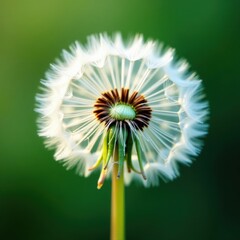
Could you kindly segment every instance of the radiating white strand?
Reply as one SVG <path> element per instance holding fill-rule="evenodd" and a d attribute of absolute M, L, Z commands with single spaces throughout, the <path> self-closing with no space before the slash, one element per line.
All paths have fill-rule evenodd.
<path fill-rule="evenodd" d="M 125 80 L 124 82 L 125 76 L 125 58 L 122 58 L 121 65 L 121 88 L 124 88 L 125 86 L 124 84 Z"/>
<path fill-rule="evenodd" d="M 129 120 L 125 120 L 125 121 L 128 125 L 130 129 L 130 132 L 132 136 L 132 139 L 134 139 L 133 136 L 137 136 L 137 132 L 138 132 L 136 128 L 136 126 L 134 126 L 134 122 Z"/>
<path fill-rule="evenodd" d="M 91 115 L 87 114 L 85 114 L 85 115 L 88 117 L 84 118 L 81 117 L 84 115 L 84 113 L 83 111 L 75 111 L 72 113 L 64 113 L 64 119 L 75 118 L 82 118 L 83 122 L 84 121 L 87 119 L 91 119 L 92 117 Z"/>
<path fill-rule="evenodd" d="M 74 133 L 77 137 L 77 134 L 82 134 L 87 127 L 88 125 L 92 123 L 93 119 L 89 119 L 84 121 L 81 121 L 81 119 L 74 119 L 70 122 L 66 122 L 65 121 L 64 126 L 67 131 Z"/>
<path fill-rule="evenodd" d="M 139 82 L 136 87 L 137 88 L 135 88 L 138 93 L 140 89 L 144 83 L 150 73 L 151 70 L 150 69 L 146 69 L 146 70 L 143 75 L 139 81 Z"/>
<path fill-rule="evenodd" d="M 100 125 L 99 125 L 95 135 L 92 138 L 88 144 L 86 149 L 90 151 L 91 151 L 93 147 L 97 142 L 98 139 L 101 138 L 99 141 L 98 146 L 100 143 L 100 147 L 101 145 L 103 140 L 103 136 L 104 128 Z M 99 147 L 99 145 L 97 149 L 98 150 L 100 151 Z"/>
<path fill-rule="evenodd" d="M 63 103 L 61 106 L 61 109 L 68 109 L 68 108 L 70 109 L 74 108 L 78 109 L 82 109 L 81 110 L 86 112 L 88 109 L 89 111 L 90 112 L 89 108 L 90 109 L 91 107 L 92 109 L 94 104 L 89 105 L 83 104 L 82 105 L 78 103 L 74 104 L 67 103 Z"/>
<path fill-rule="evenodd" d="M 155 75 L 159 72 L 159 69 L 149 69 L 150 73 L 147 77 L 143 82 L 139 90 L 139 92 L 140 92 L 145 95 L 145 92 L 149 90 L 150 89 L 149 86 L 150 84 L 151 86 L 155 83 L 162 85 L 161 84 L 161 82 L 159 84 L 159 82 L 154 80 Z M 159 80 L 161 81 L 161 79 Z"/>
<path fill-rule="evenodd" d="M 93 131 L 94 130 L 93 127 L 96 127 L 92 121 L 88 121 L 90 122 L 86 122 L 77 127 L 75 128 L 77 129 L 70 129 L 69 131 L 76 136 L 78 136 L 78 139 L 82 138 L 82 135 L 86 134 L 84 133 L 89 133 L 90 135 L 90 131 Z M 68 127 L 67 129 L 69 129 Z"/>
<path fill-rule="evenodd" d="M 144 139 L 145 142 L 149 142 L 151 140 L 145 137 L 147 136 L 144 135 L 144 131 L 148 128 L 144 128 L 143 132 L 136 123 L 137 122 L 131 121 L 132 129 L 132 134 L 133 132 L 135 136 L 139 138 L 137 139 L 142 139 L 140 138 Z"/>
<path fill-rule="evenodd" d="M 168 142 L 172 144 L 173 144 L 176 142 L 173 140 L 174 136 L 173 136 L 166 131 L 163 130 L 159 127 L 161 126 L 155 126 L 157 125 L 151 122 L 149 128 L 160 136 L 159 138 L 164 139 Z"/>
<path fill-rule="evenodd" d="M 132 89 L 135 90 L 137 85 L 138 85 L 139 80 L 143 74 L 143 70 L 144 72 L 143 68 L 147 68 L 146 67 L 144 59 L 141 59 L 141 63 L 135 76 L 132 84 Z"/>
<path fill-rule="evenodd" d="M 96 94 L 99 95 L 104 91 L 104 89 L 102 85 L 100 84 L 94 79 L 90 76 L 89 76 L 86 74 L 83 75 L 81 80 L 84 82 L 88 82 L 91 87 L 96 89 Z"/>
<path fill-rule="evenodd" d="M 93 122 L 89 124 L 90 125 L 86 127 L 81 129 L 81 132 L 80 130 L 74 133 L 78 133 L 83 132 L 86 134 L 76 143 L 79 145 L 84 141 L 91 137 L 97 130 L 99 127 L 98 123 L 97 125 L 96 122 Z"/>
<path fill-rule="evenodd" d="M 168 101 L 170 103 L 178 103 L 178 105 L 180 105 L 180 101 L 178 100 L 171 99 L 167 98 L 165 94 L 163 93 L 160 94 L 155 96 L 149 99 L 150 98 L 146 97 L 147 101 L 149 104 L 152 103 L 153 103 L 152 105 L 154 105 L 154 102 L 157 103 L 159 100 L 159 102 L 164 101 Z M 157 106 L 159 106 L 158 104 Z"/>
<path fill-rule="evenodd" d="M 111 81 L 108 76 L 107 77 L 106 70 L 103 68 L 97 68 L 97 70 L 99 73 L 103 82 L 104 82 L 104 84 L 107 88 L 109 90 L 113 89 L 113 86 Z M 108 67 L 106 66 L 105 66 L 106 68 Z"/>
<path fill-rule="evenodd" d="M 148 163 L 152 161 L 153 161 L 153 159 L 147 158 L 146 155 L 149 151 L 150 146 L 149 139 L 146 139 L 146 136 L 143 131 L 139 131 L 137 136 L 142 150 L 142 152 L 144 155 L 144 160 Z"/>
<path fill-rule="evenodd" d="M 98 96 L 101 94 L 101 91 L 98 91 L 97 87 L 96 89 L 95 87 L 89 80 L 83 77 L 82 76 L 81 82 L 82 88 L 86 89 L 87 91 L 92 93 L 93 95 Z M 81 94 L 82 90 L 83 91 L 82 89 L 79 93 Z M 81 89 L 80 87 L 79 89 Z"/>
<path fill-rule="evenodd" d="M 129 63 L 128 71 L 125 84 L 123 85 L 129 89 L 130 87 L 130 82 L 132 75 L 132 71 L 134 64 L 133 60 L 132 62 L 131 60 Z"/>
<path fill-rule="evenodd" d="M 113 88 L 116 89 L 118 87 L 116 81 L 115 75 L 116 73 L 114 75 L 114 71 L 115 69 L 113 67 L 111 58 L 115 58 L 113 57 L 108 57 L 107 60 L 109 67 L 111 78 L 111 79 L 113 83 Z"/>
<path fill-rule="evenodd" d="M 106 125 L 105 123 L 105 129 L 109 129 L 112 124 L 115 120 L 116 119 L 111 119 L 110 117 L 105 120 L 107 123 Z"/>
<path fill-rule="evenodd" d="M 152 117 L 151 119 L 151 123 L 152 122 L 156 124 L 160 124 L 162 123 L 167 125 L 167 128 L 171 129 L 180 133 L 181 131 L 180 125 L 179 122 L 173 122 L 168 120 L 162 119 L 156 117 Z"/>
<path fill-rule="evenodd" d="M 146 88 L 145 92 L 144 90 L 144 86 L 143 85 L 141 92 L 142 90 L 142 94 L 146 96 L 152 94 L 150 93 L 156 92 L 156 91 L 160 86 L 164 84 L 164 82 L 168 80 L 168 77 L 164 75 L 163 77 L 157 80 L 156 81 L 156 82 L 152 84 L 150 88 Z M 145 81 L 149 83 L 151 79 L 152 78 L 150 78 Z"/>
<path fill-rule="evenodd" d="M 170 84 L 167 88 L 163 89 L 160 90 L 156 92 L 151 94 L 152 95 L 147 95 L 147 99 L 150 99 L 157 95 L 157 96 L 165 91 L 167 91 L 165 90 L 173 86 L 174 84 L 171 85 Z"/>
<path fill-rule="evenodd" d="M 73 131 L 75 133 L 79 133 L 79 134 L 81 133 L 88 132 L 93 130 L 93 127 L 96 127 L 96 125 L 98 126 L 99 124 L 94 121 L 92 121 L 89 119 L 88 123 L 86 120 L 85 122 L 80 125 L 82 126 L 80 126 Z"/>
<path fill-rule="evenodd" d="M 179 102 L 180 95 L 180 91 L 181 90 L 177 89 L 177 85 L 175 83 L 172 87 L 168 88 L 169 85 L 171 85 L 172 81 L 169 80 L 169 81 L 164 82 L 164 89 L 166 89 L 166 92 L 165 90 L 164 95 L 171 101 L 175 101 Z"/>
<path fill-rule="evenodd" d="M 146 143 L 148 146 L 148 148 L 153 148 L 156 152 L 157 153 L 159 154 L 160 153 L 162 148 L 163 148 L 163 145 L 161 146 L 158 145 L 163 143 L 160 141 L 154 141 L 153 137 L 152 139 L 152 133 L 150 132 L 151 134 L 149 134 L 149 128 L 145 128 L 147 129 L 144 129 L 144 132 L 140 132 L 140 134 L 145 138 L 143 138 L 146 142 Z M 155 139 L 155 136 L 154 137 Z"/>
<path fill-rule="evenodd" d="M 156 151 L 160 153 L 161 152 L 159 147 L 157 147 L 157 143 L 161 143 L 161 145 L 162 145 L 168 149 L 169 149 L 170 151 L 171 147 L 168 143 L 167 144 L 164 140 L 160 135 L 159 132 L 158 132 L 153 129 L 149 127 L 145 130 L 147 135 L 148 135 L 148 137 L 155 148 Z"/>
<path fill-rule="evenodd" d="M 85 114 L 86 113 L 92 113 L 93 111 L 93 105 L 82 105 L 78 104 L 80 105 L 74 104 L 65 104 L 63 105 L 62 105 L 60 110 L 65 113 L 67 114 L 70 113 L 74 112 L 74 111 Z"/>
<path fill-rule="evenodd" d="M 94 81 L 95 80 L 100 87 L 101 85 L 102 92 L 105 92 L 106 90 L 107 85 L 104 84 L 104 82 L 99 76 L 96 72 L 95 69 L 96 71 L 96 67 L 93 68 L 93 66 L 89 66 L 88 71 L 91 73 L 86 72 L 85 74 Z M 92 78 L 90 75 L 88 74 L 92 74 Z"/>
<path fill-rule="evenodd" d="M 71 104 L 75 104 L 81 106 L 81 105 L 86 106 L 92 106 L 94 105 L 92 104 L 96 102 L 92 99 L 89 99 L 81 97 L 75 96 L 70 97 L 72 98 L 68 98 L 64 97 L 63 102 L 63 104 L 69 103 Z"/>
<path fill-rule="evenodd" d="M 86 95 L 84 96 L 88 96 L 92 99 L 95 99 L 96 98 L 96 94 L 94 92 L 92 93 L 91 94 L 92 88 L 91 91 L 88 87 L 88 89 L 83 88 L 85 87 L 80 86 L 75 83 L 72 82 L 72 84 L 76 89 L 77 90 L 78 90 L 81 95 L 85 93 Z M 87 91 L 88 90 L 90 90 L 90 91 L 91 92 Z M 86 86 L 87 88 L 87 85 Z"/>
<path fill-rule="evenodd" d="M 80 129 L 82 129 L 92 122 L 94 119 L 89 118 L 88 120 L 83 121 L 80 119 L 74 119 L 74 121 L 73 122 L 65 123 L 66 129 L 71 129 L 72 132 L 76 132 L 76 130 L 79 134 L 79 130 L 81 133 Z"/>
<path fill-rule="evenodd" d="M 178 114 L 176 112 L 170 111 L 159 109 L 160 107 L 159 108 L 155 107 L 153 113 L 152 111 L 152 115 L 162 116 L 160 115 L 165 116 L 178 116 Z"/>
<path fill-rule="evenodd" d="M 165 97 L 161 97 L 163 98 L 156 98 L 155 100 L 147 101 L 147 103 L 151 106 L 156 106 L 165 107 L 178 106 L 180 105 L 179 102 L 175 101 L 171 101 L 171 102 Z M 166 104 L 166 99 L 169 102 L 167 103 Z M 165 103 L 160 103 L 164 101 L 165 101 Z"/>
<path fill-rule="evenodd" d="M 82 128 L 84 126 L 80 124 L 87 124 L 91 123 L 94 119 L 94 118 L 89 117 L 87 121 L 86 119 L 83 120 L 80 118 L 73 119 L 75 120 L 72 122 L 64 123 L 66 126 L 66 128 L 72 128 L 76 126 L 81 125 Z"/>
<path fill-rule="evenodd" d="M 119 61 L 117 61 L 121 58 L 117 56 L 114 56 L 114 67 L 113 71 L 115 72 L 116 80 L 116 85 L 118 90 L 120 91 L 121 87 L 121 82 L 119 68 Z"/>

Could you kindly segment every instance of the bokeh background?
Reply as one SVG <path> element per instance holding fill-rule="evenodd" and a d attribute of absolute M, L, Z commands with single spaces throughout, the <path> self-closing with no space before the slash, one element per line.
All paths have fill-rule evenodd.
<path fill-rule="evenodd" d="M 37 136 L 35 123 L 37 115 L 34 111 L 35 95 L 38 90 L 40 80 L 55 58 L 60 56 L 60 52 L 76 40 L 86 43 L 86 36 L 93 33 L 105 32 L 112 33 L 120 30 L 125 37 L 140 32 L 147 38 L 157 39 L 177 49 L 178 55 L 186 58 L 204 81 L 205 90 L 211 107 L 210 130 L 205 142 L 205 146 L 201 154 L 190 168 L 181 165 L 181 177 L 167 184 L 163 183 L 157 188 L 145 189 L 133 184 L 126 188 L 126 221 L 127 239 L 162 239 L 172 240 L 179 239 L 190 240 L 214 239 L 223 240 L 240 239 L 239 182 L 240 159 L 239 154 L 239 137 L 240 85 L 239 81 L 240 55 L 240 0 L 133 0 L 64 0 L 43 0 L 39 1 L 27 0 L 0 0 L 0 239 L 46 240 L 63 239 L 109 239 L 110 191 L 109 180 L 100 191 L 96 189 L 97 173 L 87 179 L 77 176 L 74 171 L 68 171 L 53 159 L 53 152 L 44 149 L 43 140 Z"/>

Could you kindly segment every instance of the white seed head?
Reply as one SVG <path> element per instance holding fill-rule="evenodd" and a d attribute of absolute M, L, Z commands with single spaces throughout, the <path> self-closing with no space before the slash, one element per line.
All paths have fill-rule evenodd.
<path fill-rule="evenodd" d="M 121 143 L 127 152 L 130 148 L 126 142 L 130 135 L 134 145 L 131 152 L 131 169 L 141 170 L 143 178 L 135 171 L 128 173 L 126 168 L 125 181 L 127 185 L 134 179 L 141 182 L 146 186 L 158 185 L 159 179 L 170 180 L 179 175 L 177 163 L 190 164 L 192 158 L 198 155 L 202 146 L 202 138 L 207 132 L 208 126 L 206 122 L 208 114 L 208 103 L 205 99 L 202 88 L 202 83 L 195 74 L 188 73 L 188 64 L 183 60 L 176 61 L 173 49 L 163 50 L 160 43 L 151 40 L 144 42 L 142 35 L 136 35 L 129 43 L 124 43 L 120 34 L 117 34 L 112 38 L 104 34 L 90 36 L 84 48 L 78 42 L 70 48 L 71 52 L 63 51 L 62 60 L 52 65 L 50 70 L 46 74 L 46 78 L 41 81 L 43 91 L 36 96 L 37 106 L 36 110 L 39 114 L 38 123 L 39 135 L 45 138 L 46 146 L 55 149 L 55 159 L 62 162 L 68 169 L 76 167 L 78 173 L 87 176 L 92 172 L 87 171 L 93 164 L 97 165 L 97 160 L 103 165 L 101 158 L 106 134 L 112 128 L 114 141 L 114 145 L 108 135 L 108 146 L 114 146 Z M 110 157 L 108 165 L 113 164 Z M 137 162 L 140 156 L 141 162 Z"/>

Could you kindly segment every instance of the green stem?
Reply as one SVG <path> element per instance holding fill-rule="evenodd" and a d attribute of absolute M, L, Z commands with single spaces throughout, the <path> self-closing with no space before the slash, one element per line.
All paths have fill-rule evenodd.
<path fill-rule="evenodd" d="M 125 238 L 125 215 L 124 196 L 124 172 L 122 168 L 121 170 L 121 174 L 119 178 L 118 177 L 118 170 L 119 166 L 118 161 L 119 155 L 117 150 L 116 148 L 114 155 L 114 163 L 112 173 L 112 194 L 111 199 L 112 203 L 111 208 L 111 240 L 124 240 Z"/>

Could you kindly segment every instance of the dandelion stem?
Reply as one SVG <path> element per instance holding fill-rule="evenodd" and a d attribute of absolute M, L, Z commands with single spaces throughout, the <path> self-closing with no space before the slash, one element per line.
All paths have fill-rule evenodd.
<path fill-rule="evenodd" d="M 111 202 L 112 200 L 111 211 L 111 240 L 124 240 L 125 238 L 125 219 L 124 188 L 124 172 L 122 168 L 121 170 L 121 174 L 119 178 L 117 177 L 118 175 L 118 168 L 120 167 L 118 163 L 119 159 L 118 161 L 119 156 L 117 148 L 116 147 L 114 154 L 114 163 L 112 173 L 112 197 Z"/>

